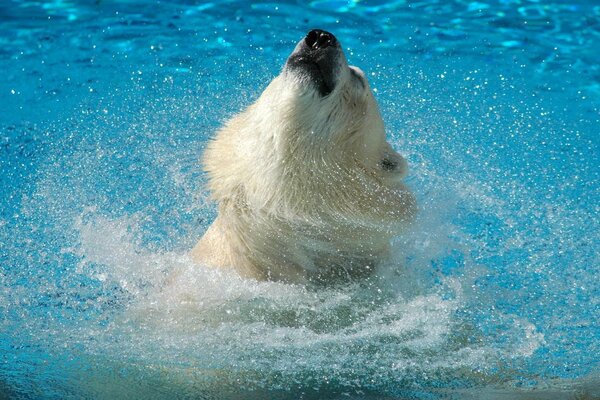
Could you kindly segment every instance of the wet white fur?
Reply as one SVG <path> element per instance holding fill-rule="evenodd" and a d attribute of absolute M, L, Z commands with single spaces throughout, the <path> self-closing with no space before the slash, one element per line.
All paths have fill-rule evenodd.
<path fill-rule="evenodd" d="M 244 277 L 299 282 L 310 280 L 327 281 L 367 274 L 388 255 L 390 239 L 404 228 L 415 214 L 415 199 L 401 181 L 406 173 L 406 162 L 386 141 L 383 123 L 377 105 L 362 71 L 348 66 L 342 54 L 336 73 L 337 81 L 334 91 L 324 99 L 300 74 L 285 70 L 273 80 L 255 103 L 226 123 L 207 147 L 203 160 L 212 197 L 218 204 L 218 216 L 190 254 L 197 262 L 215 267 L 232 268 Z M 384 158 L 394 162 L 399 167 L 388 172 L 380 166 Z M 354 69 L 359 76 L 353 76 L 350 69 Z"/>

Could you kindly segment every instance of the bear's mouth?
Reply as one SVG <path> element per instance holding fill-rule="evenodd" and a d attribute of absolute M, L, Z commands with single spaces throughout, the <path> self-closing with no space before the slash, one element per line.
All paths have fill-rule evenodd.
<path fill-rule="evenodd" d="M 310 80 L 315 86 L 320 95 L 324 97 L 330 94 L 335 87 L 335 83 L 333 79 L 333 74 L 330 67 L 327 66 L 323 67 L 316 61 L 300 56 L 291 58 L 289 58 L 286 64 L 287 69 L 309 78 Z"/>
<path fill-rule="evenodd" d="M 297 74 L 313 83 L 320 95 L 324 97 L 330 94 L 335 88 L 338 65 L 341 52 L 341 48 L 335 36 L 328 32 L 316 29 L 310 31 L 304 39 L 300 41 L 286 62 L 285 70 Z"/>

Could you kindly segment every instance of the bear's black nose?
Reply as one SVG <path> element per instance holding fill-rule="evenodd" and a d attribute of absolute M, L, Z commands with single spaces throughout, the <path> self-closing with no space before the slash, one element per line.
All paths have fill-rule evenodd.
<path fill-rule="evenodd" d="M 336 45 L 337 41 L 334 35 L 328 32 L 318 29 L 314 29 L 309 32 L 305 38 L 305 42 L 310 48 L 317 49 L 323 49 L 332 46 Z"/>

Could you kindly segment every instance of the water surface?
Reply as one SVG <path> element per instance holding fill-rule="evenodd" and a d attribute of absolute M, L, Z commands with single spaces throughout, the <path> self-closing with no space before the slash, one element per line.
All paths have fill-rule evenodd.
<path fill-rule="evenodd" d="M 0 391 L 10 398 L 240 398 L 340 398 L 491 399 L 600 397 L 599 181 L 600 111 L 600 3 L 589 1 L 318 1 L 299 3 L 88 1 L 56 1 L 0 2 L 0 94 Z M 215 217 L 214 205 L 208 201 L 198 160 L 208 139 L 216 128 L 259 96 L 304 33 L 315 26 L 332 32 L 341 40 L 350 63 L 366 71 L 379 103 L 393 147 L 408 158 L 411 170 L 407 181 L 419 200 L 420 214 L 410 233 L 394 241 L 394 260 L 371 279 L 342 287 L 318 288 L 252 281 L 192 265 L 185 255 Z"/>

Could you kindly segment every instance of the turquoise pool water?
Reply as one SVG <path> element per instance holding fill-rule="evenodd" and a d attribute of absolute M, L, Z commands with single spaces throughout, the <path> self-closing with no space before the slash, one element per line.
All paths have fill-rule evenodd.
<path fill-rule="evenodd" d="M 600 3 L 596 1 L 499 0 L 495 1 L 326 1 L 273 3 L 165 1 L 4 1 L 0 1 L 0 320 L 0 398 L 35 399 L 96 398 L 264 398 L 531 399 L 600 398 L 600 219 Z M 408 158 L 411 170 L 407 181 L 419 199 L 420 214 L 410 233 L 394 241 L 394 262 L 381 268 L 377 277 L 342 287 L 318 288 L 247 281 L 192 265 L 185 255 L 214 217 L 214 205 L 207 201 L 198 161 L 207 140 L 220 124 L 253 101 L 278 72 L 297 41 L 315 26 L 333 32 L 342 43 L 350 63 L 364 69 L 374 89 L 394 147 Z M 163 282 L 175 270 L 180 276 L 175 289 L 164 290 Z"/>

